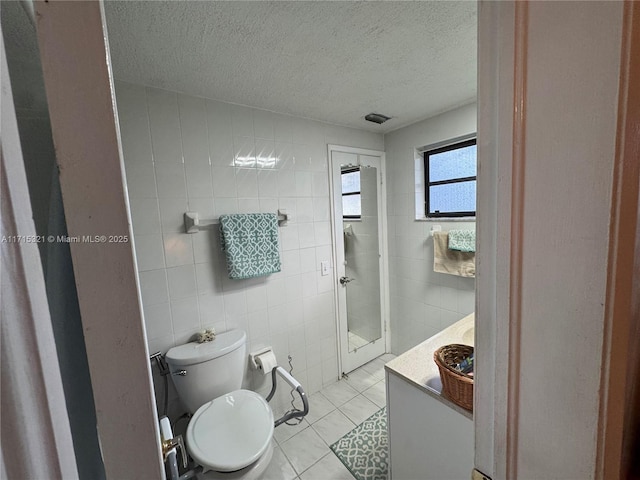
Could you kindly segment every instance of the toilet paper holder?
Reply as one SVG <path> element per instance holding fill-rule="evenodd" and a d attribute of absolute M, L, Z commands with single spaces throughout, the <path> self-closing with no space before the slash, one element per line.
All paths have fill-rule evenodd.
<path fill-rule="evenodd" d="M 252 369 L 257 370 L 262 370 L 262 366 L 256 360 L 259 356 L 267 353 L 272 352 L 273 354 L 272 347 L 265 347 L 261 349 L 256 351 L 249 354 L 249 359 Z M 264 372 L 262 373 L 266 374 L 269 372 Z"/>

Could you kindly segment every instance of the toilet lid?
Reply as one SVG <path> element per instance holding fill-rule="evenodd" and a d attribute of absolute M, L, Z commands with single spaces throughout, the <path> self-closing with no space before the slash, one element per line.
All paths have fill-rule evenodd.
<path fill-rule="evenodd" d="M 237 390 L 206 403 L 197 410 L 189 423 L 186 434 L 187 449 L 197 463 L 209 469 L 224 472 L 239 470 L 256 461 L 267 449 L 272 438 L 274 429 L 274 419 L 272 410 L 264 398 L 255 392 L 246 390 Z"/>

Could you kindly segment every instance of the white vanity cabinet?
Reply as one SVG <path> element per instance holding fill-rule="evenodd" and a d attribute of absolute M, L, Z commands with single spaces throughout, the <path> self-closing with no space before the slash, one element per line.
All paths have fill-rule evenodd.
<path fill-rule="evenodd" d="M 470 479 L 474 461 L 474 427 L 471 413 L 455 405 L 440 395 L 441 386 L 438 371 L 433 359 L 433 352 L 442 345 L 453 343 L 473 344 L 473 315 L 469 315 L 442 332 L 386 364 L 387 407 L 390 462 L 389 480 L 465 480 Z"/>

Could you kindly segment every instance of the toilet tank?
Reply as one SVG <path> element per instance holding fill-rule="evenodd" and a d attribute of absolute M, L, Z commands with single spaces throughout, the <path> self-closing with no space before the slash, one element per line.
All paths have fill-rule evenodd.
<path fill-rule="evenodd" d="M 216 335 L 214 340 L 210 342 L 200 343 L 193 342 L 171 348 L 165 355 L 166 361 L 169 366 L 172 379 L 181 400 L 192 414 L 202 405 L 213 399 L 230 392 L 240 389 L 245 368 L 246 356 L 246 335 L 244 331 L 238 330 L 232 330 L 227 332 Z"/>

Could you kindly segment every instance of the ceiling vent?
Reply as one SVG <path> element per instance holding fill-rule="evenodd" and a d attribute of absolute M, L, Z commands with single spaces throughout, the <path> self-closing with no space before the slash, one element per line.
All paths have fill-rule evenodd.
<path fill-rule="evenodd" d="M 378 124 L 381 124 L 385 122 L 391 118 L 391 117 L 386 116 L 381 114 L 374 113 L 370 113 L 365 116 L 365 120 Z"/>

